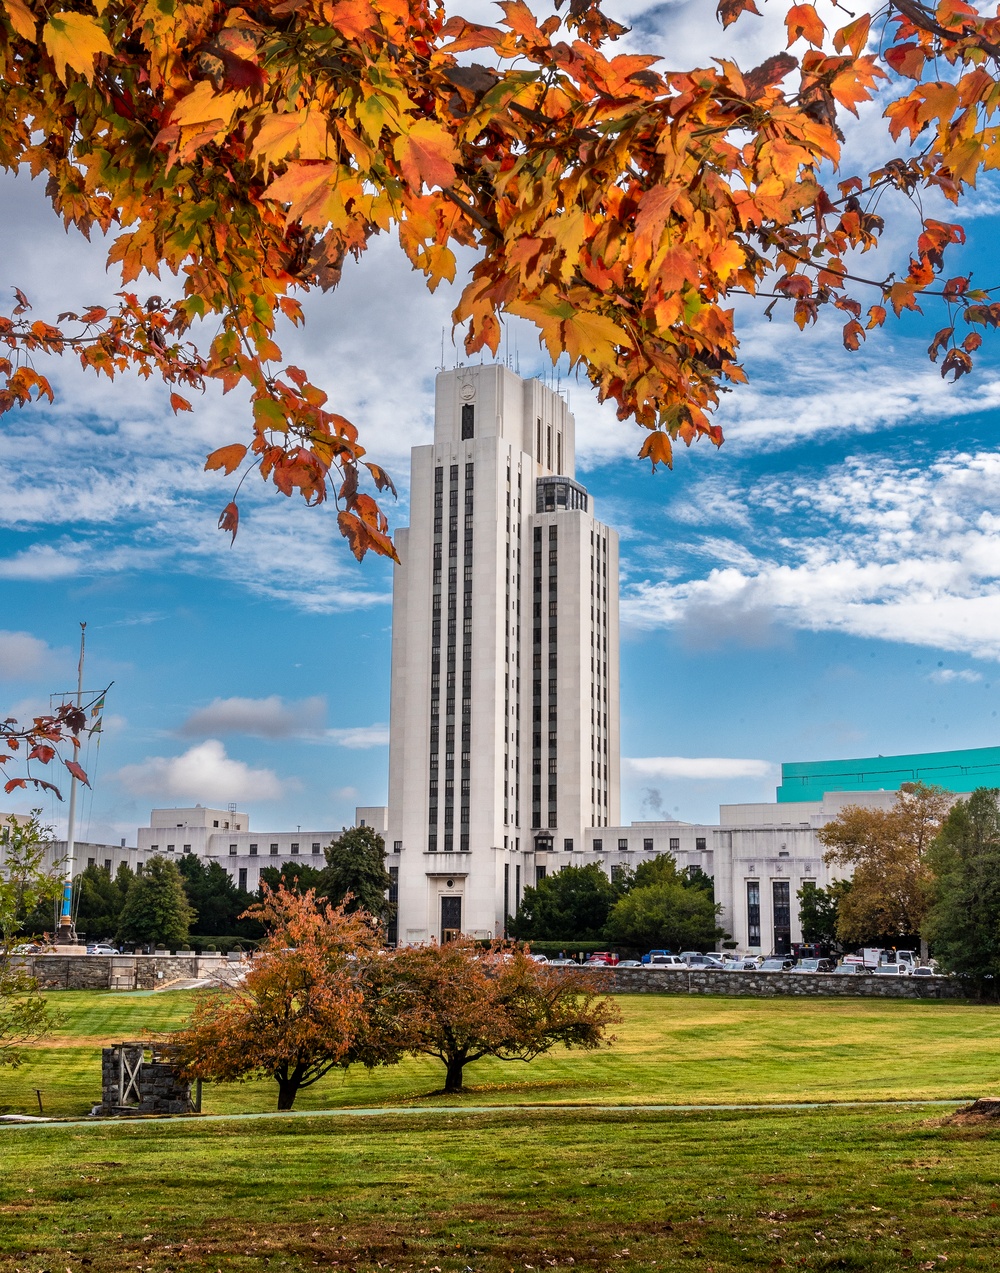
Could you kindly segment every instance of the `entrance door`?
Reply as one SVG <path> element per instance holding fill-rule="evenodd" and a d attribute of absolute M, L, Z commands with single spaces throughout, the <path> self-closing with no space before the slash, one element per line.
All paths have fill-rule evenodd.
<path fill-rule="evenodd" d="M 773 953 L 777 955 L 789 955 L 791 950 L 791 924 L 790 885 L 789 881 L 773 881 Z"/>
<path fill-rule="evenodd" d="M 461 912 L 462 906 L 461 896 L 446 895 L 441 897 L 441 939 L 442 943 L 453 940 L 460 935 L 462 918 Z"/>

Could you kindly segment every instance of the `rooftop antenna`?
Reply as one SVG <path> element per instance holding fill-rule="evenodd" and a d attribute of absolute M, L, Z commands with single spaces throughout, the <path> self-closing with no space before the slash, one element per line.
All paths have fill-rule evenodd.
<path fill-rule="evenodd" d="M 441 355 L 440 370 L 445 371 L 445 329 L 442 324 L 441 333 Z"/>

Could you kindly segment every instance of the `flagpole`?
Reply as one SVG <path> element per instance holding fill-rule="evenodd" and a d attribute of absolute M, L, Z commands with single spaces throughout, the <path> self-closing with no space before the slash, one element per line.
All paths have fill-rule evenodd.
<path fill-rule="evenodd" d="M 75 863 L 75 823 L 78 780 L 75 775 L 71 775 L 71 782 L 68 815 L 67 842 L 62 908 L 60 918 L 58 940 L 59 945 L 76 945 L 76 936 L 71 915 L 72 892 Z M 82 695 L 86 622 L 80 622 L 81 634 L 76 705 L 78 709 L 82 707 Z"/>

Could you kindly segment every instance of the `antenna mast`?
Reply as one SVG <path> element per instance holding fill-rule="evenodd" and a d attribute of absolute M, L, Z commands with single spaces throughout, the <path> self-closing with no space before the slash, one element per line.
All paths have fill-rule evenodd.
<path fill-rule="evenodd" d="M 68 816 L 66 859 L 62 906 L 57 940 L 59 944 L 76 945 L 76 936 L 71 914 L 72 892 L 75 863 L 75 823 L 78 780 L 74 774 L 71 781 Z M 85 649 L 85 636 L 86 622 L 80 622 L 81 633 L 76 700 L 77 709 L 81 708 Z"/>

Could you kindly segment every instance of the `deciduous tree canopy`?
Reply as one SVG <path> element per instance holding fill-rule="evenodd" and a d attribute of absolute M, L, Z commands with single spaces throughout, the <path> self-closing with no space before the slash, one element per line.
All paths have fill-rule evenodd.
<path fill-rule="evenodd" d="M 521 950 L 496 943 L 486 952 L 466 937 L 440 946 L 406 947 L 397 950 L 391 962 L 387 1000 L 399 1025 L 401 1043 L 405 1051 L 437 1057 L 446 1065 L 445 1092 L 461 1092 L 465 1065 L 485 1057 L 529 1061 L 561 1043 L 567 1047 L 597 1048 L 606 1041 L 606 1027 L 621 1018 L 616 1005 L 595 993 L 594 974 L 547 970 Z"/>
<path fill-rule="evenodd" d="M 508 926 L 511 936 L 523 940 L 590 941 L 601 937 L 612 905 L 622 894 L 622 888 L 611 880 L 597 863 L 581 867 L 566 866 L 525 889 L 521 904 Z"/>
<path fill-rule="evenodd" d="M 581 367 L 603 397 L 649 432 L 639 454 L 669 464 L 673 439 L 723 438 L 709 417 L 722 389 L 741 380 L 731 296 L 745 292 L 787 301 L 802 328 L 826 305 L 843 311 L 847 347 L 931 293 L 944 299 L 950 318 L 930 347 L 947 375 L 968 372 L 983 328 L 1000 325 L 1000 307 L 962 275 L 944 278 L 944 250 L 964 237 L 961 226 L 917 213 L 909 270 L 861 278 L 853 259 L 878 247 L 890 190 L 913 200 L 932 190 L 955 202 L 983 168 L 996 166 L 1000 22 L 961 0 L 888 0 L 876 14 L 852 15 L 831 0 L 784 5 L 787 45 L 752 69 L 725 59 L 701 69 L 656 70 L 660 51 L 615 55 L 613 43 L 624 31 L 591 0 L 573 0 L 565 14 L 535 15 L 522 0 L 504 0 L 496 27 L 476 23 L 420 0 L 261 0 L 242 6 L 203 0 L 82 0 L 62 9 L 32 0 L 2 0 L 0 79 L 4 92 L 0 164 L 45 176 L 52 204 L 67 224 L 111 235 L 110 259 L 126 290 L 77 314 L 33 320 L 23 296 L 0 328 L 12 356 L 0 363 L 0 409 L 53 393 L 27 354 L 73 351 L 87 368 L 112 376 L 130 365 L 186 391 L 213 381 L 247 388 L 253 403 L 250 437 L 213 453 L 208 466 L 233 472 L 249 457 L 281 491 L 319 504 L 333 490 L 341 527 L 356 552 L 395 553 L 381 509 L 358 483 L 363 473 L 381 492 L 392 483 L 305 371 L 282 365 L 276 319 L 301 320 L 296 290 L 336 286 L 347 253 L 360 257 L 373 235 L 395 228 L 406 255 L 432 288 L 456 275 L 456 247 L 474 248 L 477 261 L 455 312 L 469 353 L 497 349 L 505 313 L 533 322 L 548 353 Z M 858 176 L 838 172 L 842 118 L 884 92 L 885 146 Z M 723 25 L 758 12 L 753 0 L 719 0 Z M 132 288 L 145 272 L 162 279 L 158 295 L 142 299 Z M 234 501 L 220 523 L 234 534 L 239 514 Z M 175 391 L 174 410 L 191 410 L 190 400 Z"/>
<path fill-rule="evenodd" d="M 160 856 L 147 859 L 141 872 L 132 879 L 119 917 L 117 935 L 120 940 L 139 943 L 162 944 L 169 947 L 182 945 L 188 938 L 191 926 L 197 917 L 187 898 L 179 869 L 174 862 Z"/>
<path fill-rule="evenodd" d="M 247 916 L 262 923 L 268 931 L 241 985 L 208 993 L 197 1005 L 187 1029 L 173 1037 L 182 1065 L 191 1076 L 224 1081 L 244 1080 L 257 1076 L 271 1077 L 278 1083 L 278 1109 L 291 1109 L 299 1089 L 314 1084 L 334 1067 L 353 1059 L 364 1033 L 365 999 L 360 972 L 378 948 L 378 932 L 370 917 L 360 912 L 348 916 L 342 908 L 317 901 L 311 892 L 302 895 L 282 888 L 274 892 L 265 889 L 263 901 L 249 909 Z M 379 1060 L 389 1059 L 384 1050 Z"/>
<path fill-rule="evenodd" d="M 849 942 L 895 941 L 899 936 L 913 936 L 920 931 L 927 904 L 932 873 L 926 854 L 955 798 L 949 792 L 919 783 L 903 784 L 890 810 L 848 806 L 818 833 L 827 850 L 823 857 L 828 864 L 853 868 L 851 888 L 840 896 L 837 925 L 838 937 Z"/>

